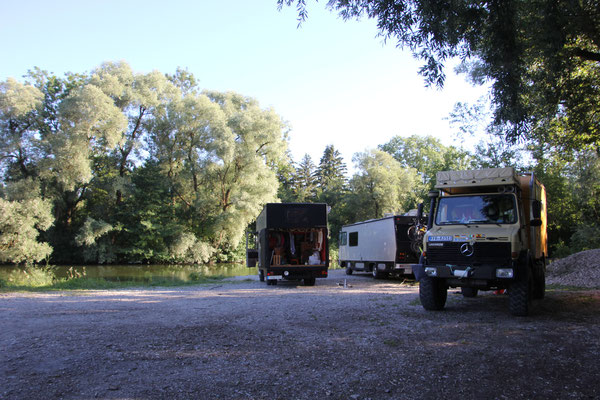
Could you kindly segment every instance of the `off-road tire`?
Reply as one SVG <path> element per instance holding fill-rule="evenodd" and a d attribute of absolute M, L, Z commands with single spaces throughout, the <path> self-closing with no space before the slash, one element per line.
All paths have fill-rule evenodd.
<path fill-rule="evenodd" d="M 545 296 L 545 262 L 541 262 L 537 267 L 535 273 L 533 293 L 533 299 L 543 299 Z"/>
<path fill-rule="evenodd" d="M 345 274 L 348 275 L 352 275 L 353 271 L 353 270 L 350 266 L 346 266 L 345 270 Z"/>
<path fill-rule="evenodd" d="M 447 288 L 445 285 L 444 281 L 426 276 L 419 280 L 419 295 L 421 303 L 424 309 L 428 310 L 437 311 L 441 310 L 444 308 L 447 298 Z"/>
<path fill-rule="evenodd" d="M 531 280 L 528 273 L 528 279 L 522 279 L 511 284 L 509 288 L 509 309 L 511 314 L 517 316 L 526 316 L 530 314 L 532 303 L 532 295 Z"/>
<path fill-rule="evenodd" d="M 469 287 L 461 287 L 461 292 L 464 298 L 473 298 L 477 297 L 478 293 L 478 289 L 477 288 Z"/>

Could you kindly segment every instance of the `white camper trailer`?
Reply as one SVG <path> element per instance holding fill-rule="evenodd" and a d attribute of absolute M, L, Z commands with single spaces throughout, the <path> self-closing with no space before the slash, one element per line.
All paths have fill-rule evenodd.
<path fill-rule="evenodd" d="M 346 274 L 351 274 L 355 271 L 371 273 L 375 278 L 384 278 L 390 274 L 405 275 L 412 274 L 412 266 L 418 263 L 420 254 L 420 248 L 424 226 L 421 222 L 422 216 L 390 216 L 384 218 L 369 220 L 343 226 L 340 233 L 339 242 L 339 264 L 346 269 Z"/>

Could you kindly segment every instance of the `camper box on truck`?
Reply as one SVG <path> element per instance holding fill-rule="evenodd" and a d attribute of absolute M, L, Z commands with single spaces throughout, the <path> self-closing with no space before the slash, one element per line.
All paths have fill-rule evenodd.
<path fill-rule="evenodd" d="M 546 199 L 545 188 L 532 173 L 517 175 L 512 167 L 464 171 L 442 171 L 437 174 L 436 191 L 431 192 L 431 209 L 427 231 L 424 237 L 422 263 L 415 268 L 415 274 L 420 283 L 420 297 L 423 307 L 429 310 L 440 310 L 444 308 L 449 287 L 460 287 L 464 297 L 475 297 L 479 290 L 508 290 L 510 312 L 515 315 L 526 315 L 530 312 L 531 300 L 544 298 L 547 248 L 546 225 Z"/>
<path fill-rule="evenodd" d="M 256 221 L 256 228 L 254 244 L 254 249 L 247 248 L 247 263 L 249 267 L 257 266 L 260 281 L 266 281 L 268 285 L 275 285 L 279 279 L 294 280 L 303 280 L 305 285 L 310 286 L 314 285 L 316 278 L 324 278 L 328 277 L 329 255 L 328 251 L 327 204 L 291 203 L 269 203 L 264 206 Z"/>
<path fill-rule="evenodd" d="M 418 263 L 422 236 L 419 230 L 421 216 L 401 216 L 397 215 L 350 224 L 342 227 L 339 238 L 339 265 L 346 270 L 346 274 L 351 275 L 354 271 L 369 272 L 376 278 L 384 278 L 391 274 L 404 275 L 412 274 L 412 266 Z"/>

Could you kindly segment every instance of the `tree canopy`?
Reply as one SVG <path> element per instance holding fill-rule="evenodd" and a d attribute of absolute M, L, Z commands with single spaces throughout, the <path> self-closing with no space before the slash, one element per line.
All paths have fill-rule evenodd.
<path fill-rule="evenodd" d="M 547 0 L 497 0 L 485 2 L 473 0 L 329 0 L 326 5 L 345 19 L 366 17 L 376 19 L 379 33 L 384 39 L 395 40 L 398 46 L 410 49 L 415 57 L 425 62 L 419 72 L 423 75 L 427 84 L 442 86 L 445 78 L 444 66 L 449 59 L 457 57 L 463 61 L 462 71 L 470 74 L 474 82 L 490 81 L 492 89 L 493 125 L 510 141 L 539 136 L 566 148 L 577 148 L 587 145 L 598 147 L 600 143 L 600 121 L 597 116 L 597 106 L 600 94 L 600 3 L 595 1 Z M 305 0 L 278 0 L 279 6 L 296 4 L 301 22 L 309 15 Z"/>
<path fill-rule="evenodd" d="M 37 261 L 51 255 L 54 262 L 144 262 L 202 262 L 224 256 L 237 247 L 247 226 L 256 216 L 264 203 L 277 200 L 277 171 L 286 165 L 287 129 L 279 116 L 271 109 L 263 109 L 255 99 L 238 94 L 198 90 L 194 76 L 180 68 L 172 77 L 155 71 L 143 74 L 135 73 L 126 62 L 106 62 L 88 74 L 68 74 L 63 78 L 38 69 L 29 72 L 24 83 L 10 78 L 0 84 L 0 199 L 4 217 L 0 224 L 0 261 Z"/>

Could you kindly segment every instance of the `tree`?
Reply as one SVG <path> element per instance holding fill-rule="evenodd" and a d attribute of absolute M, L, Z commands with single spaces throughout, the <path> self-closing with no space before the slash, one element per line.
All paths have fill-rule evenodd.
<path fill-rule="evenodd" d="M 275 200 L 278 187 L 276 172 L 279 164 L 284 162 L 287 149 L 284 124 L 274 110 L 263 110 L 256 100 L 234 93 L 207 92 L 201 93 L 191 91 L 181 99 L 171 103 L 157 114 L 150 127 L 151 153 L 165 177 L 170 181 L 171 203 L 178 208 L 177 217 L 185 228 L 178 237 L 170 239 L 170 250 L 191 261 L 205 261 L 216 252 L 237 247 L 247 226 L 258 214 L 265 203 Z M 193 253 L 199 249 L 201 253 Z"/>
<path fill-rule="evenodd" d="M 527 149 L 527 143 L 522 143 L 516 144 L 507 142 L 501 138 L 501 134 L 493 130 L 493 126 L 486 126 L 485 122 L 489 117 L 488 113 L 489 103 L 484 99 L 480 99 L 474 104 L 456 103 L 454 108 L 449 117 L 451 126 L 455 127 L 459 130 L 457 136 L 463 143 L 467 138 L 473 140 L 479 137 L 479 141 L 474 150 L 473 159 L 474 167 L 479 168 L 494 168 L 513 167 L 518 170 L 523 170 L 527 168 L 526 164 L 529 158 L 529 152 Z M 481 139 L 482 135 L 486 139 Z"/>
<path fill-rule="evenodd" d="M 412 188 L 419 197 L 424 199 L 428 190 L 433 189 L 437 171 L 466 169 L 472 166 L 473 157 L 466 151 L 452 146 L 446 146 L 441 143 L 440 140 L 432 136 L 421 136 L 413 135 L 406 138 L 398 136 L 393 137 L 389 142 L 379 146 L 379 149 L 391 154 L 396 161 L 398 161 L 403 168 L 414 168 L 421 176 L 421 183 Z"/>
<path fill-rule="evenodd" d="M 123 194 L 122 187 L 126 183 L 132 168 L 133 164 L 131 159 L 135 151 L 139 150 L 143 143 L 145 133 L 145 126 L 153 116 L 154 111 L 179 94 L 178 89 L 169 81 L 165 75 L 157 71 L 146 74 L 135 74 L 126 62 L 106 62 L 93 71 L 90 80 L 90 85 L 94 86 L 111 99 L 113 104 L 127 119 L 127 126 L 120 129 L 120 136 L 115 149 L 109 154 L 119 175 L 114 181 L 117 205 L 123 201 Z"/>
<path fill-rule="evenodd" d="M 327 5 L 346 19 L 367 17 L 376 19 L 380 34 L 383 38 L 396 40 L 399 47 L 408 47 L 415 57 L 424 61 L 420 71 L 427 83 L 442 86 L 445 78 L 444 64 L 449 58 L 458 57 L 464 62 L 463 71 L 469 71 L 476 82 L 490 81 L 494 112 L 493 123 L 501 129 L 509 141 L 542 133 L 546 134 L 548 126 L 561 125 L 556 134 L 548 134 L 547 140 L 558 140 L 563 145 L 576 148 L 584 144 L 600 145 L 599 120 L 594 117 L 600 91 L 598 83 L 600 63 L 600 4 L 595 1 L 545 0 L 524 1 L 520 0 L 468 1 L 453 0 L 442 2 L 431 0 L 329 0 Z M 307 15 L 305 0 L 278 0 L 278 6 L 296 4 L 301 22 Z"/>
<path fill-rule="evenodd" d="M 339 151 L 335 149 L 333 145 L 327 145 L 321 158 L 315 174 L 317 179 L 317 201 L 330 205 L 330 212 L 328 216 L 331 240 L 332 245 L 337 245 L 338 241 L 338 233 L 345 221 L 346 210 L 346 200 L 348 181 L 346 176 L 347 168 Z"/>
<path fill-rule="evenodd" d="M 320 197 L 331 202 L 335 202 L 334 193 L 342 192 L 347 182 L 346 174 L 347 168 L 339 151 L 335 149 L 333 145 L 327 145 L 319 162 L 319 166 L 316 169 L 315 174 Z"/>
<path fill-rule="evenodd" d="M 416 207 L 417 199 L 413 189 L 418 183 L 418 176 L 415 169 L 404 167 L 389 154 L 380 150 L 372 150 L 364 153 L 357 153 L 354 158 L 358 171 L 350 181 L 349 209 L 353 211 L 354 215 L 350 220 L 357 221 L 374 218 L 380 218 L 386 213 L 400 213 Z"/>
<path fill-rule="evenodd" d="M 52 224 L 51 202 L 41 199 L 38 187 L 32 179 L 26 179 L 21 181 L 12 183 L 5 188 L 0 195 L 0 262 L 10 262 L 14 263 L 29 262 L 37 262 L 50 256 L 52 249 L 48 243 L 40 242 L 38 238 L 39 233 L 48 229 Z"/>
<path fill-rule="evenodd" d="M 38 138 L 36 138 L 36 114 L 41 108 L 44 96 L 40 90 L 31 85 L 25 85 L 11 78 L 0 84 L 0 170 L 6 179 L 28 178 L 36 175 L 36 166 L 40 157 L 36 149 L 38 145 Z"/>
<path fill-rule="evenodd" d="M 315 200 L 316 196 L 317 186 L 316 167 L 309 154 L 305 154 L 299 164 L 297 165 L 294 177 L 294 184 L 293 186 L 297 202 L 310 202 Z"/>

